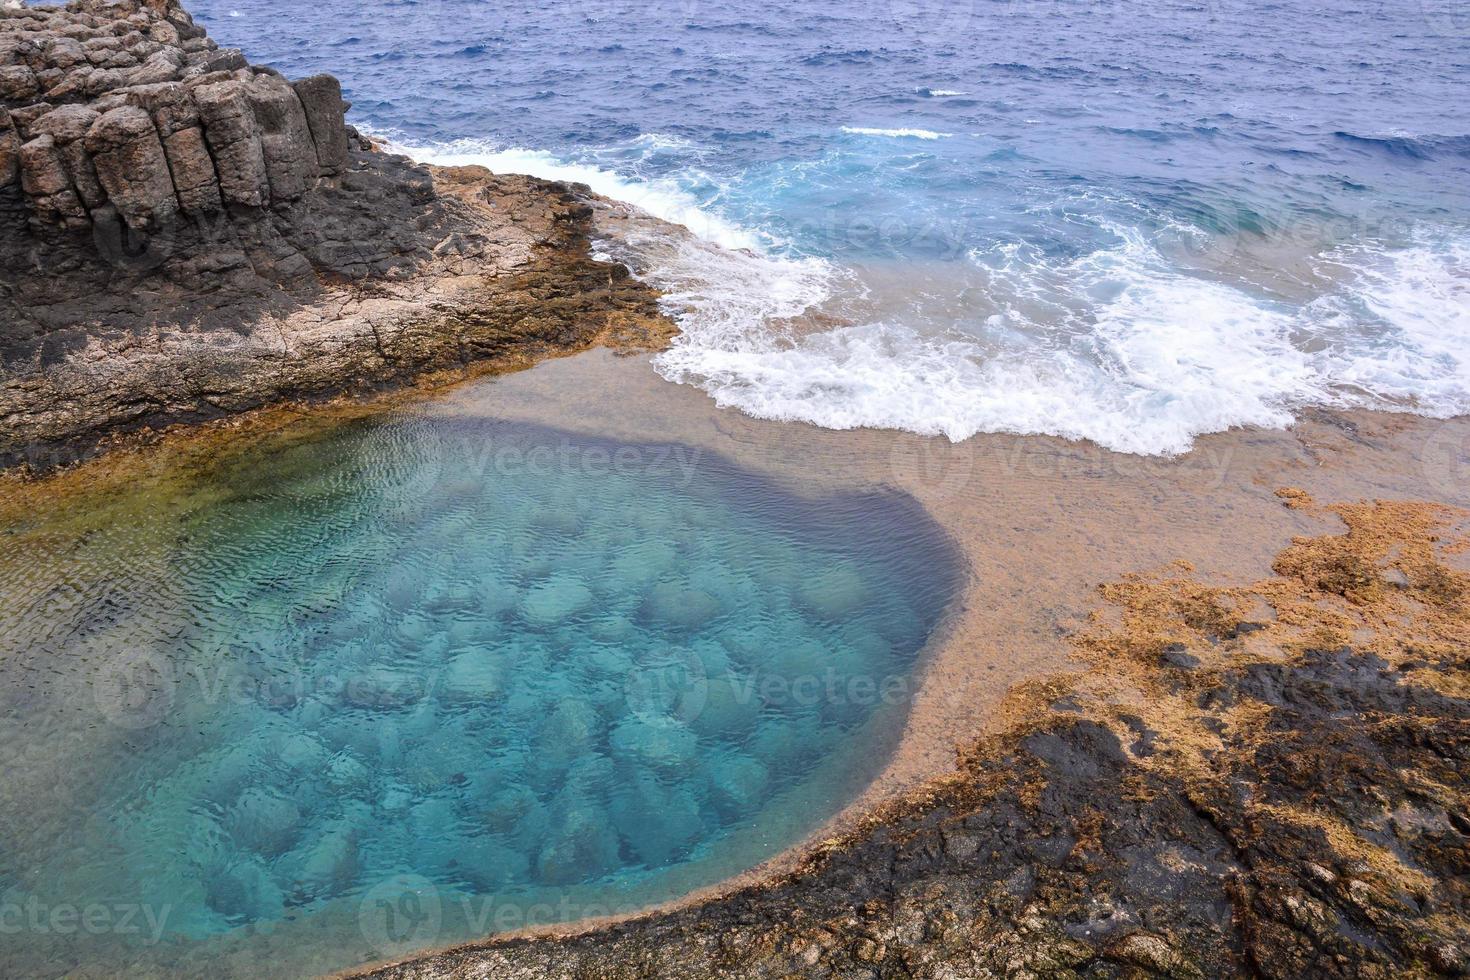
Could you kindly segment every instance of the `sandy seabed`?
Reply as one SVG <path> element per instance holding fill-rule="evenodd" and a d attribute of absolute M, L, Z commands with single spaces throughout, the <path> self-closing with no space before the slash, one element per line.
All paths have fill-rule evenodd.
<path fill-rule="evenodd" d="M 1134 457 L 1048 436 L 981 435 L 959 444 L 884 430 L 832 431 L 798 423 L 764 421 L 719 408 L 698 389 L 667 383 L 656 374 L 647 358 L 598 350 L 544 362 L 531 370 L 468 382 L 419 400 L 395 397 L 385 409 L 435 417 L 478 417 L 528 423 L 640 447 L 684 446 L 681 465 L 697 465 L 702 453 L 716 454 L 771 476 L 796 493 L 820 495 L 843 489 L 883 486 L 901 489 L 920 501 L 969 561 L 968 581 L 946 624 L 926 650 L 906 730 L 887 768 L 858 798 L 802 844 L 718 886 L 696 890 L 673 904 L 683 906 L 790 871 L 823 842 L 850 832 L 878 808 L 956 770 L 957 752 L 1008 724 L 1006 697 L 1018 685 L 1078 668 L 1072 637 L 1099 605 L 1099 588 L 1128 574 L 1187 560 L 1199 581 L 1229 583 L 1269 577 L 1273 560 L 1296 536 L 1327 534 L 1341 525 L 1319 510 L 1285 507 L 1276 491 L 1290 485 L 1321 501 L 1424 500 L 1470 506 L 1470 418 L 1439 420 L 1387 413 L 1308 413 L 1289 431 L 1237 430 L 1200 437 L 1191 453 L 1172 459 Z M 154 474 L 219 451 L 220 444 L 273 438 L 365 409 L 344 404 L 302 416 L 277 410 L 225 427 L 185 432 L 160 444 L 98 460 L 44 481 L 14 486 L 3 509 L 12 515 L 91 491 L 141 469 Z"/>

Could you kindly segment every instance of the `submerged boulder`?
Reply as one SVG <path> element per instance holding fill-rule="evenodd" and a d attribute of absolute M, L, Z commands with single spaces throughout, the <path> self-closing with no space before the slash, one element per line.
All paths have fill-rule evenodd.
<path fill-rule="evenodd" d="M 283 857 L 276 866 L 286 870 L 286 882 L 291 900 L 297 904 L 332 897 L 350 887 L 358 873 L 358 852 L 356 834 L 352 827 L 343 820 L 331 824 L 317 837 Z"/>
<path fill-rule="evenodd" d="M 718 599 L 708 593 L 698 589 L 686 588 L 675 582 L 661 582 L 650 590 L 640 608 L 640 615 L 651 624 L 685 630 L 697 629 L 724 612 L 724 608 Z"/>
<path fill-rule="evenodd" d="M 851 615 L 861 608 L 866 598 L 866 587 L 860 575 L 851 567 L 839 566 L 827 570 L 804 582 L 798 587 L 798 597 L 803 606 L 818 617 L 828 621 L 839 621 Z"/>
<path fill-rule="evenodd" d="M 723 819 L 731 821 L 750 816 L 765 801 L 771 784 L 770 772 L 765 765 L 751 756 L 736 750 L 725 750 L 708 762 L 710 798 Z"/>
<path fill-rule="evenodd" d="M 616 789 L 611 796 L 609 811 L 614 826 L 633 854 L 648 867 L 661 867 L 678 858 L 702 837 L 704 830 L 697 800 L 686 788 L 665 787 L 651 771 L 640 770 Z"/>
<path fill-rule="evenodd" d="M 549 840 L 539 853 L 536 864 L 536 877 L 545 885 L 567 885 L 594 880 L 614 870 L 619 862 L 618 838 L 608 825 L 607 814 L 585 803 L 577 802 L 565 811 Z"/>
<path fill-rule="evenodd" d="M 274 857 L 286 852 L 294 845 L 300 830 L 301 812 L 295 803 L 259 788 L 245 790 L 228 815 L 227 826 L 232 837 L 242 845 L 266 857 Z"/>
<path fill-rule="evenodd" d="M 453 871 L 457 877 L 481 891 L 493 893 L 508 886 L 524 882 L 529 876 L 530 862 L 527 856 L 518 849 L 492 837 L 480 835 L 461 843 Z"/>
<path fill-rule="evenodd" d="M 271 921 L 284 914 L 285 896 L 263 865 L 255 861 L 243 861 L 225 867 L 212 869 L 204 875 L 205 902 L 209 908 L 234 923 Z"/>
<path fill-rule="evenodd" d="M 664 716 L 641 717 L 635 715 L 622 721 L 610 734 L 610 746 L 616 759 L 662 770 L 678 770 L 688 767 L 693 761 L 697 748 L 697 738 L 693 732 L 675 719 Z"/>
<path fill-rule="evenodd" d="M 490 652 L 470 652 L 453 657 L 446 665 L 440 680 L 439 698 L 449 704 L 463 704 L 472 703 L 487 704 L 500 698 L 504 690 L 504 670 Z"/>
<path fill-rule="evenodd" d="M 542 627 L 553 626 L 579 613 L 591 604 L 593 597 L 591 590 L 578 578 L 565 574 L 556 574 L 528 590 L 521 603 L 522 618 L 532 625 Z"/>

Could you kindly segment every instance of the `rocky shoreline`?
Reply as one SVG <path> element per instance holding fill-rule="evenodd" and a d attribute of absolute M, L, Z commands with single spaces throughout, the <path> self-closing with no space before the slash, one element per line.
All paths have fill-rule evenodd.
<path fill-rule="evenodd" d="M 581 187 L 470 168 L 430 168 L 375 148 L 347 124 L 339 83 L 326 74 L 290 83 L 271 68 L 249 65 L 239 51 L 218 48 L 174 0 L 78 0 L 66 6 L 0 9 L 0 458 L 0 468 L 19 465 L 42 471 L 87 455 L 122 434 L 223 417 L 273 403 L 395 387 L 433 371 L 507 368 L 600 343 L 651 348 L 665 344 L 675 328 L 657 309 L 657 296 L 617 265 L 592 258 L 597 212 L 615 207 Z"/>
<path fill-rule="evenodd" d="M 1070 638 L 1088 670 L 1021 686 L 1010 698 L 1007 730 L 964 748 L 955 775 L 889 807 L 846 838 L 823 843 L 794 874 L 694 906 L 569 934 L 510 937 L 362 973 L 379 978 L 657 977 L 1322 976 L 1464 976 L 1470 969 L 1470 824 L 1462 769 L 1470 755 L 1470 574 L 1454 565 L 1470 548 L 1470 512 L 1429 504 L 1377 502 L 1319 508 L 1300 491 L 1285 490 L 1284 504 L 1345 523 L 1347 532 L 1298 538 L 1278 556 L 1272 579 L 1230 589 L 1199 583 L 1184 564 L 1156 574 L 1130 576 L 1101 590 L 1107 605 Z"/>
<path fill-rule="evenodd" d="M 584 930 L 501 938 L 372 970 L 376 977 L 895 976 L 1470 976 L 1470 805 L 1461 771 L 1470 757 L 1470 590 L 1466 514 L 1436 505 L 1374 502 L 1322 509 L 1298 492 L 1283 492 L 1283 503 L 1324 521 L 1324 534 L 1298 539 L 1278 556 L 1275 577 L 1234 589 L 1201 583 L 1185 566 L 1112 583 L 1093 622 L 1068 637 L 1087 669 L 1018 687 L 1007 703 L 1004 730 L 963 747 L 955 774 L 882 809 L 849 835 L 820 844 L 794 872 L 701 903 Z M 65 7 L 0 8 L 0 469 L 47 470 L 167 425 L 223 419 L 278 403 L 397 388 L 428 375 L 503 369 L 595 345 L 658 348 L 674 332 L 652 292 L 590 247 L 619 208 L 574 186 L 478 170 L 424 167 L 374 147 L 347 124 L 339 86 L 329 75 L 292 82 L 213 43 L 174 0 L 78 0 Z"/>

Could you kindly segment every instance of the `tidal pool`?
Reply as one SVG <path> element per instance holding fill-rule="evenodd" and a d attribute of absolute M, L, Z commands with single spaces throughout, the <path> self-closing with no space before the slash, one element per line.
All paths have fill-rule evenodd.
<path fill-rule="evenodd" d="M 14 520 L 0 531 L 0 822 L 0 955 L 8 975 L 95 973 L 286 975 L 330 970 L 523 926 L 629 910 L 722 880 L 797 842 L 853 797 L 887 759 L 905 720 L 919 655 L 960 582 L 960 562 L 943 534 L 908 496 L 878 490 L 812 497 L 690 446 L 620 444 L 513 423 L 400 415 L 353 423 L 319 436 L 223 457 L 195 476 Z"/>

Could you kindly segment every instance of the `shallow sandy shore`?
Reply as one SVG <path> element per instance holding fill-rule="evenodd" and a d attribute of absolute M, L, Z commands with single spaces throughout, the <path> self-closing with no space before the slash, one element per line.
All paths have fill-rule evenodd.
<path fill-rule="evenodd" d="M 1281 507 L 1275 489 L 1298 485 L 1322 501 L 1385 497 L 1470 505 L 1470 417 L 1443 421 L 1379 413 L 1315 414 L 1288 431 L 1239 430 L 1202 437 L 1188 454 L 1174 459 L 1136 457 L 1047 436 L 980 435 L 963 443 L 880 430 L 832 431 L 804 424 L 762 421 L 718 406 L 696 388 L 663 382 L 646 358 L 594 351 L 449 392 L 423 409 L 521 420 L 638 443 L 680 442 L 777 475 L 794 489 L 815 494 L 855 485 L 893 485 L 913 495 L 953 537 L 971 564 L 971 579 L 945 635 L 933 642 L 903 742 L 885 773 L 852 809 L 857 812 L 953 768 L 956 744 L 995 728 L 1002 699 L 1016 683 L 1072 666 L 1065 637 L 1097 604 L 1097 587 L 1125 573 L 1187 559 L 1204 579 L 1239 580 L 1269 575 L 1272 558 L 1295 535 L 1323 532 L 1322 520 Z"/>
<path fill-rule="evenodd" d="M 220 426 L 179 433 L 162 444 L 104 458 L 41 483 L 7 487 L 8 511 L 43 497 L 58 499 L 142 472 L 162 473 L 219 453 L 221 443 L 245 445 L 268 433 L 308 431 L 334 418 L 380 410 L 520 421 L 633 444 L 684 444 L 695 464 L 707 452 L 768 473 L 797 492 L 816 494 L 857 486 L 892 486 L 914 495 L 952 537 L 970 564 L 970 579 L 946 629 L 930 645 L 903 740 L 884 772 L 866 792 L 801 845 L 721 885 L 693 892 L 673 905 L 684 906 L 792 870 L 823 841 L 849 832 L 881 805 L 956 770 L 956 750 L 1008 724 L 1004 700 L 1016 685 L 1078 667 L 1069 638 L 1098 605 L 1098 587 L 1129 572 L 1154 569 L 1180 559 L 1192 562 L 1203 581 L 1250 581 L 1270 574 L 1272 559 L 1296 536 L 1334 531 L 1334 518 L 1282 506 L 1277 488 L 1299 486 L 1320 500 L 1423 499 L 1470 505 L 1470 418 L 1441 421 L 1377 413 L 1313 414 L 1289 431 L 1234 431 L 1201 438 L 1192 452 L 1175 460 L 1141 459 L 1048 437 L 982 436 L 960 444 L 884 431 L 835 432 L 800 424 L 761 421 L 718 407 L 699 390 L 662 381 L 646 358 L 595 351 L 542 363 L 529 371 L 470 382 L 421 399 L 398 395 L 368 409 L 352 404 L 315 409 L 307 416 L 279 409 Z M 537 931 L 579 931 L 583 924 Z"/>
<path fill-rule="evenodd" d="M 904 738 L 886 769 L 864 794 L 801 845 L 739 877 L 666 906 L 684 907 L 792 872 L 830 840 L 850 834 L 883 806 L 957 770 L 957 752 L 1014 721 L 1003 701 L 1018 685 L 1077 668 L 1072 639 L 1099 605 L 1099 588 L 1128 574 L 1187 560 L 1201 582 L 1235 583 L 1270 578 L 1273 560 L 1296 537 L 1336 533 L 1341 523 L 1322 511 L 1282 506 L 1277 490 L 1291 485 L 1322 501 L 1388 499 L 1470 505 L 1470 419 L 1435 420 L 1385 413 L 1311 413 L 1289 431 L 1234 431 L 1202 437 L 1190 453 L 1175 459 L 1142 459 L 1048 437 L 988 435 L 959 444 L 885 431 L 834 432 L 800 424 L 766 422 L 720 409 L 696 389 L 668 384 L 656 376 L 647 359 L 592 352 L 451 393 L 425 410 L 517 419 L 639 443 L 677 441 L 776 474 L 796 490 L 814 494 L 865 483 L 898 486 L 916 497 L 952 536 L 970 563 L 970 580 L 946 630 L 931 643 Z M 424 964 L 425 975 L 457 975 L 448 961 Z M 541 935 L 581 933 L 587 924 L 533 931 Z"/>

